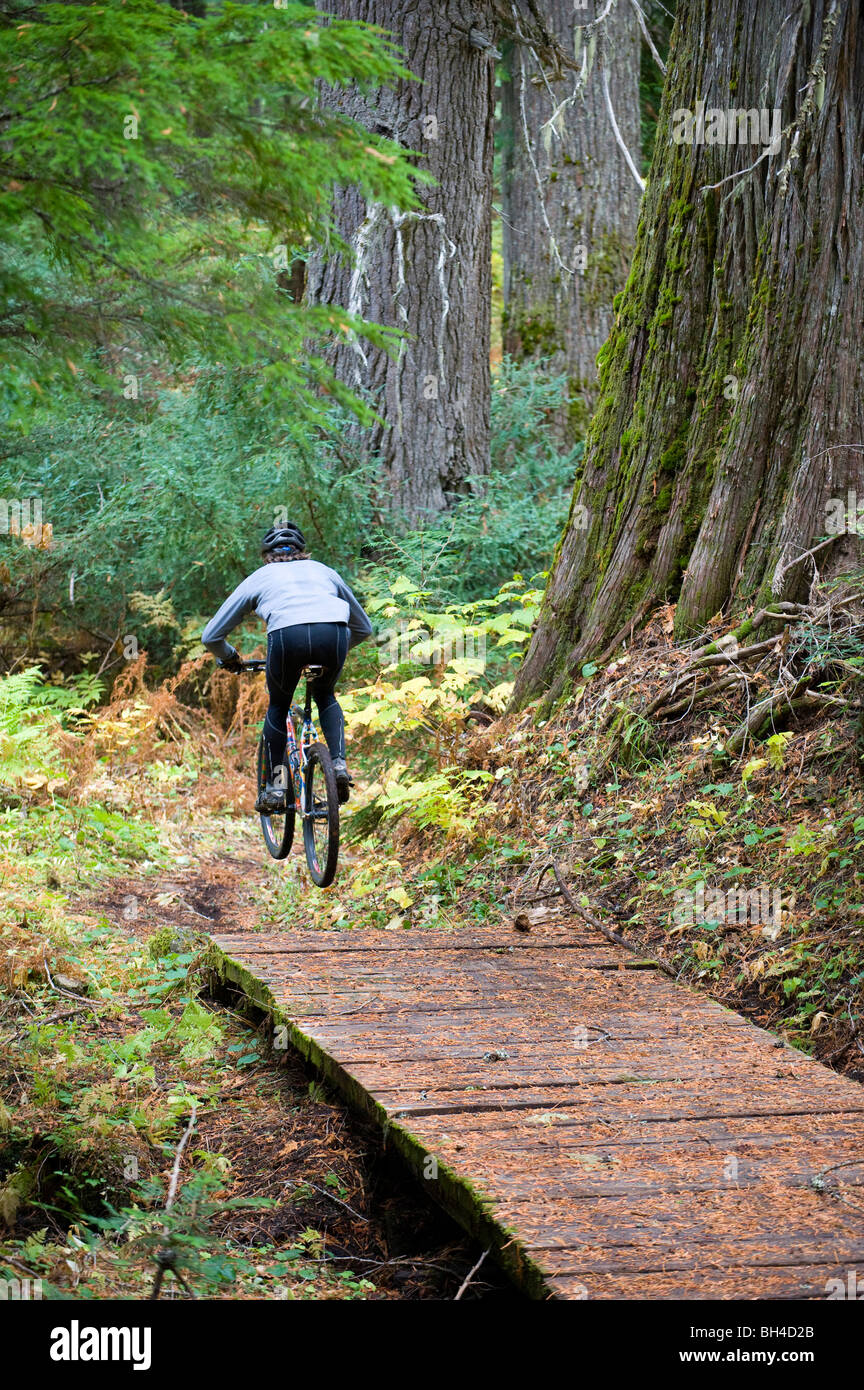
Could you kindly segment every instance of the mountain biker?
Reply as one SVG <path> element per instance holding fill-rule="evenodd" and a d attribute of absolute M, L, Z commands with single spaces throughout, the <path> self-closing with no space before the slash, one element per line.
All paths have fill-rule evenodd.
<path fill-rule="evenodd" d="M 270 701 L 263 730 L 268 756 L 268 774 L 265 788 L 259 796 L 254 809 L 267 815 L 285 811 L 287 794 L 281 779 L 292 699 L 303 668 L 308 665 L 321 665 L 325 671 L 311 684 L 323 733 L 332 758 L 340 803 L 347 801 L 352 780 L 346 766 L 344 716 L 333 690 L 349 649 L 372 636 L 372 623 L 339 573 L 310 558 L 302 532 L 293 522 L 269 529 L 261 544 L 262 566 L 242 581 L 206 626 L 201 641 L 227 671 L 241 671 L 242 661 L 237 650 L 223 639 L 252 611 L 267 622 L 267 655 L 266 676 Z"/>

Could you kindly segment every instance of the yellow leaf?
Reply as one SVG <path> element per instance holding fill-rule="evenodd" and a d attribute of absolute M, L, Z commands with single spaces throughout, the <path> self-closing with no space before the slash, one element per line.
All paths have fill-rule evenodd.
<path fill-rule="evenodd" d="M 767 759 L 763 758 L 756 758 L 749 760 L 742 771 L 742 782 L 745 787 L 754 773 L 767 765 Z"/>

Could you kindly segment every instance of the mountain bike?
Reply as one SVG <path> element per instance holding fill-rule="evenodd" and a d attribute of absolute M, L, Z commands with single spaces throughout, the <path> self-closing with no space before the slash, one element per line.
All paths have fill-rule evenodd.
<path fill-rule="evenodd" d="M 314 883 L 323 888 L 332 883 L 336 873 L 340 836 L 338 791 L 331 756 L 326 744 L 319 740 L 311 715 L 312 683 L 323 674 L 324 667 L 310 664 L 300 673 L 306 680 L 305 703 L 302 710 L 294 704 L 288 721 L 285 761 L 282 768 L 270 769 L 267 746 L 262 733 L 258 748 L 257 765 L 257 784 L 259 795 L 269 781 L 284 789 L 286 798 L 285 813 L 259 813 L 264 841 L 270 855 L 277 860 L 286 858 L 293 843 L 296 818 L 300 818 L 307 864 Z M 256 672 L 266 670 L 265 660 L 243 662 L 243 670 Z"/>

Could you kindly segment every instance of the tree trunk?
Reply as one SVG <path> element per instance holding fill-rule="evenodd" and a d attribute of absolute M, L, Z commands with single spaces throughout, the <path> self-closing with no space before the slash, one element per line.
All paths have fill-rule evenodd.
<path fill-rule="evenodd" d="M 598 29 L 599 46 L 582 32 L 593 15 L 589 9 L 574 9 L 573 0 L 547 0 L 542 9 L 548 27 L 568 54 L 591 62 L 584 83 L 570 70 L 556 83 L 542 73 L 531 50 L 515 43 L 508 56 L 509 78 L 502 86 L 501 107 L 504 138 L 502 185 L 504 285 L 503 346 L 513 357 L 549 358 L 554 373 L 567 376 L 569 407 L 561 423 L 568 434 L 586 423 L 594 404 L 597 381 L 596 358 L 612 327 L 612 298 L 624 285 L 631 262 L 640 200 L 639 186 L 615 138 L 602 91 L 601 66 L 606 71 L 612 107 L 625 145 L 640 169 L 640 41 L 636 14 L 627 0 L 621 0 Z"/>
<path fill-rule="evenodd" d="M 338 230 L 355 251 L 354 266 L 320 254 L 309 266 L 308 295 L 311 302 L 336 303 L 371 320 L 403 330 L 407 334 L 395 358 L 372 346 L 344 342 L 333 349 L 331 361 L 346 386 L 368 397 L 382 422 L 362 432 L 363 449 L 378 459 L 394 504 L 412 523 L 441 512 L 470 476 L 489 472 L 489 353 L 491 286 L 491 219 L 494 56 L 476 42 L 492 36 L 491 7 L 486 0 L 467 5 L 461 0 L 436 0 L 434 6 L 407 0 L 330 0 L 328 7 L 343 17 L 376 23 L 391 31 L 417 79 L 364 97 L 360 92 L 332 98 L 371 129 L 421 153 L 420 166 L 432 172 L 436 184 L 420 189 L 424 207 L 408 214 L 366 203 L 356 190 L 341 194 L 336 211 Z"/>
<path fill-rule="evenodd" d="M 689 635 L 719 611 L 751 601 L 801 598 L 813 580 L 815 567 L 834 573 L 861 567 L 854 498 L 842 531 L 836 514 L 849 493 L 864 501 L 864 387 L 861 340 L 864 317 L 864 198 L 861 94 L 864 82 L 861 9 L 853 0 L 818 0 L 789 6 L 786 0 L 690 0 L 676 22 L 657 139 L 629 280 L 618 305 L 617 323 L 600 357 L 600 395 L 567 528 L 560 543 L 540 620 L 516 686 L 518 702 L 544 689 L 557 695 L 585 659 L 617 642 L 656 600 L 677 598 L 676 632 Z M 757 138 L 770 141 L 774 108 L 781 108 L 779 150 L 760 158 L 772 144 L 716 144 L 720 123 L 709 108 L 730 109 L 768 107 Z M 709 110 L 687 130 L 682 108 L 694 113 L 701 98 Z M 803 558 L 822 537 L 837 532 L 830 544 L 813 557 Z"/>

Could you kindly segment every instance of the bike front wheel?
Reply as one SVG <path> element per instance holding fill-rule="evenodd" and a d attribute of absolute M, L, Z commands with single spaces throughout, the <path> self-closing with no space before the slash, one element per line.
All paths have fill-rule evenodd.
<path fill-rule="evenodd" d="M 339 845 L 339 809 L 337 785 L 330 754 L 326 746 L 316 742 L 309 747 L 304 770 L 303 825 L 304 844 L 309 871 L 314 883 L 323 888 L 332 883 L 336 873 Z"/>
<path fill-rule="evenodd" d="M 267 814 L 259 813 L 264 841 L 269 854 L 275 859 L 280 860 L 287 857 L 293 841 L 295 826 L 295 796 L 290 766 L 286 761 L 285 768 L 286 790 L 286 802 L 287 808 L 285 814 Z M 266 786 L 268 778 L 268 767 L 267 746 L 262 735 L 258 748 L 257 781 L 259 795 Z"/>

